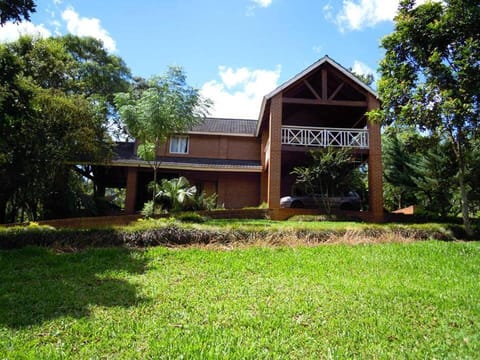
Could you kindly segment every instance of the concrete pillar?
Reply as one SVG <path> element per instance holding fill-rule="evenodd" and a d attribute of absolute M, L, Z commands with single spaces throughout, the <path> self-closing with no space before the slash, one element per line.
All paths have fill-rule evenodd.
<path fill-rule="evenodd" d="M 383 221 L 384 217 L 383 210 L 383 186 L 382 182 L 383 176 L 381 149 L 381 135 L 380 124 L 368 121 L 369 139 L 368 177 L 369 195 L 369 206 L 373 221 Z M 368 111 L 379 107 L 379 101 L 369 96 L 368 105 Z"/>
<path fill-rule="evenodd" d="M 276 209 L 280 208 L 281 169 L 281 138 L 282 116 L 282 94 L 280 93 L 271 99 L 269 124 L 270 146 L 270 152 L 268 172 L 268 194 L 267 199 L 269 209 Z"/>
<path fill-rule="evenodd" d="M 127 170 L 127 184 L 126 191 L 125 210 L 125 214 L 135 214 L 135 209 L 137 193 L 137 178 L 138 168 L 134 167 L 129 167 Z"/>

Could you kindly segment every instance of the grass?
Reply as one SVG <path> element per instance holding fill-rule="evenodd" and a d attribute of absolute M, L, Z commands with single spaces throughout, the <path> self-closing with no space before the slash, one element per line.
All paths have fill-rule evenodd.
<path fill-rule="evenodd" d="M 287 221 L 277 221 L 262 219 L 210 219 L 202 223 L 182 223 L 182 227 L 191 227 L 199 229 L 214 230 L 264 231 L 268 231 L 272 232 L 279 231 L 319 231 L 342 230 L 382 229 L 408 228 L 413 229 L 425 229 L 435 231 L 443 231 L 455 225 L 449 224 L 430 223 L 422 224 L 397 224 L 393 223 L 377 224 L 348 221 L 299 221 L 295 220 Z M 131 225 L 120 227 L 126 230 L 148 229 L 173 223 L 173 219 L 164 218 L 162 219 L 156 219 L 142 220 L 134 222 Z"/>
<path fill-rule="evenodd" d="M 426 241 L 422 242 L 354 246 L 340 245 L 309 247 L 249 247 L 223 251 L 199 247 L 175 248 L 156 247 L 143 250 L 129 250 L 120 248 L 98 249 L 69 253 L 34 247 L 0 252 L 0 358 L 16 359 L 107 358 L 197 359 L 385 358 L 477 358 L 480 348 L 480 243 Z"/>

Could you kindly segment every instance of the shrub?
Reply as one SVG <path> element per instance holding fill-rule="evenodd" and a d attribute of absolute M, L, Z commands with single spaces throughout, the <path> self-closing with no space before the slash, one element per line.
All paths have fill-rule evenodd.
<path fill-rule="evenodd" d="M 205 191 L 202 191 L 201 193 L 197 195 L 194 202 L 194 206 L 195 210 L 212 210 L 216 208 L 217 206 L 217 202 L 218 196 L 216 193 L 209 195 L 207 195 Z"/>
<path fill-rule="evenodd" d="M 165 213 L 161 205 L 156 204 L 156 206 L 155 207 L 154 201 L 150 200 L 145 203 L 141 211 L 141 214 L 146 218 L 150 218 L 154 216 L 155 215 L 157 215 Z"/>
<path fill-rule="evenodd" d="M 186 213 L 182 213 L 176 216 L 175 218 L 180 221 L 182 222 L 193 223 L 203 223 L 207 221 L 207 217 L 206 217 L 194 212 L 190 212 Z"/>

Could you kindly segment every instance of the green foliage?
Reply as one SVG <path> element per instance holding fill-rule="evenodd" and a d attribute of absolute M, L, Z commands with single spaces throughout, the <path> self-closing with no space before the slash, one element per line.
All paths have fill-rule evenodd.
<path fill-rule="evenodd" d="M 36 6 L 33 0 L 5 0 L 0 2 L 0 26 L 2 26 L 8 22 L 8 21 L 12 21 L 17 23 L 23 20 L 30 21 L 30 14 L 36 12 Z"/>
<path fill-rule="evenodd" d="M 442 138 L 450 140 L 458 166 L 458 184 L 461 196 L 463 220 L 468 231 L 471 232 L 469 219 L 468 190 L 468 173 L 470 153 L 479 134 L 480 112 L 479 96 L 480 90 L 480 73 L 477 68 L 480 58 L 480 8 L 476 1 L 447 0 L 442 2 L 428 2 L 416 8 L 414 0 L 405 0 L 400 3 L 398 15 L 395 19 L 395 31 L 381 41 L 386 53 L 380 65 L 381 78 L 378 85 L 378 89 L 383 108 L 375 113 L 385 124 L 398 123 L 417 126 L 421 129 L 436 133 Z"/>
<path fill-rule="evenodd" d="M 326 200 L 321 202 L 320 206 L 329 213 L 329 203 L 327 197 L 336 194 L 349 190 L 354 180 L 354 175 L 359 173 L 353 173 L 351 149 L 345 148 L 335 148 L 329 147 L 325 149 L 309 151 L 312 159 L 309 165 L 304 167 L 295 167 L 292 172 L 296 177 L 296 183 L 297 189 L 306 194 L 320 194 L 328 196 L 321 198 Z"/>
<path fill-rule="evenodd" d="M 347 148 L 343 148 L 337 149 L 329 147 L 324 150 L 314 150 L 310 152 L 312 160 L 310 165 L 305 167 L 295 167 L 292 173 L 297 176 L 296 184 L 306 193 L 314 194 L 313 193 L 330 195 L 347 188 L 350 182 L 350 176 L 352 171 L 351 160 L 352 162 L 351 150 Z"/>
<path fill-rule="evenodd" d="M 162 203 L 162 201 L 167 204 L 171 212 L 178 212 L 182 210 L 187 208 L 193 204 L 197 191 L 196 187 L 189 184 L 188 180 L 184 177 L 178 177 L 180 178 L 169 179 L 162 179 L 156 198 Z"/>
<path fill-rule="evenodd" d="M 191 223 L 195 223 L 199 224 L 204 223 L 208 220 L 207 217 L 201 215 L 195 212 L 189 212 L 185 213 L 181 213 L 179 214 L 174 218 L 182 222 Z"/>
<path fill-rule="evenodd" d="M 154 205 L 152 200 L 151 200 L 144 203 L 141 213 L 145 218 L 149 218 L 153 216 L 154 214 Z"/>
<path fill-rule="evenodd" d="M 137 153 L 140 158 L 147 161 L 152 162 L 150 161 L 155 161 L 155 152 L 156 150 L 154 144 L 148 143 L 142 143 L 144 144 L 139 144 L 137 148 Z"/>
<path fill-rule="evenodd" d="M 460 209 L 455 202 L 455 193 L 458 192 L 455 182 L 455 177 L 458 171 L 458 166 L 454 158 L 451 143 L 444 141 L 440 141 L 428 149 L 423 155 L 418 157 L 418 162 L 416 166 L 418 177 L 414 180 L 418 188 L 417 197 L 427 214 L 430 214 L 445 217 L 460 214 Z"/>
<path fill-rule="evenodd" d="M 138 147 L 138 156 L 150 163 L 154 173 L 154 184 L 157 184 L 157 171 L 161 161 L 157 157 L 160 145 L 166 142 L 169 136 L 175 133 L 182 133 L 204 120 L 211 102 L 202 98 L 198 89 L 193 88 L 186 83 L 186 76 L 182 68 L 171 66 L 165 75 L 153 77 L 146 81 L 138 79 L 129 92 L 123 92 L 115 94 L 115 103 L 122 119 L 125 123 L 129 134 L 135 138 L 142 145 Z M 156 196 L 156 187 L 152 191 L 152 200 Z"/>
<path fill-rule="evenodd" d="M 383 146 L 384 190 L 384 204 L 389 211 L 413 205 L 419 206 L 423 216 L 432 217 L 439 217 L 456 216 L 460 211 L 458 204 L 458 189 L 455 184 L 458 165 L 454 157 L 451 143 L 437 136 L 431 136 L 421 135 L 415 128 L 391 126 L 384 131 L 382 140 Z"/>
<path fill-rule="evenodd" d="M 0 80 L 0 107 L 3 117 L 0 127 L 0 200 L 0 222 L 10 222 L 41 218 L 75 216 L 83 210 L 77 199 L 83 196 L 77 192 L 83 187 L 77 185 L 74 174 L 67 163 L 86 161 L 100 162 L 108 159 L 111 153 L 111 142 L 107 129 L 113 114 L 112 91 L 120 91 L 128 86 L 129 72 L 121 59 L 107 53 L 100 41 L 89 38 L 80 38 L 69 35 L 63 37 L 43 39 L 21 38 L 14 42 L 0 45 L 0 72 L 5 75 Z M 71 184 L 76 184 L 72 189 Z"/>
<path fill-rule="evenodd" d="M 374 76 L 372 73 L 364 74 L 352 72 L 352 70 L 350 67 L 350 71 L 361 81 L 365 84 L 371 87 L 375 80 Z"/>
<path fill-rule="evenodd" d="M 394 210 L 406 207 L 410 205 L 417 205 L 417 200 L 415 193 L 417 186 L 414 180 L 418 178 L 416 165 L 418 161 L 418 157 L 416 153 L 412 151 L 397 133 L 386 131 L 382 139 L 383 165 L 385 184 L 385 202 L 387 209 Z"/>
<path fill-rule="evenodd" d="M 208 195 L 204 190 L 196 195 L 193 207 L 192 211 L 193 210 L 213 210 L 217 207 L 218 195 L 215 193 Z"/>
<path fill-rule="evenodd" d="M 239 245 L 254 244 L 263 246 L 270 245 L 294 245 L 321 244 L 336 239 L 340 242 L 354 243 L 365 242 L 371 243 L 396 241 L 402 239 L 407 241 L 432 239 L 445 240 L 465 239 L 466 235 L 462 226 L 453 224 L 385 224 L 377 225 L 346 221 L 318 221 L 307 218 L 301 218 L 297 221 L 280 221 L 233 219 L 212 220 L 194 213 L 182 213 L 173 218 L 149 219 L 142 219 L 127 226 L 117 227 L 103 227 L 87 229 L 58 229 L 33 223 L 28 226 L 0 227 L 0 249 L 11 249 L 34 245 L 64 249 L 81 249 L 89 247 L 104 247 L 115 246 L 138 247 L 182 244 L 235 244 Z"/>

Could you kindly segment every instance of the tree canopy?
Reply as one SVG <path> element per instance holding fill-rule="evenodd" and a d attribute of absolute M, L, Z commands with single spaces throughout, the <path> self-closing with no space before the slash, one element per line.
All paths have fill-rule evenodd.
<path fill-rule="evenodd" d="M 30 14 L 36 11 L 36 6 L 33 0 L 2 0 L 0 3 L 0 26 L 3 26 L 6 22 L 10 21 L 19 22 L 23 19 L 30 21 Z"/>
<path fill-rule="evenodd" d="M 451 143 L 458 166 L 458 181 L 461 192 L 463 218 L 467 231 L 471 232 L 469 217 L 467 172 L 468 173 L 470 155 L 475 141 L 479 137 L 480 108 L 479 104 L 480 86 L 480 1 L 446 0 L 442 2 L 428 2 L 415 8 L 415 0 L 404 0 L 400 3 L 394 32 L 383 39 L 382 44 L 386 51 L 385 56 L 380 65 L 381 78 L 378 84 L 378 90 L 382 103 L 382 109 L 376 113 L 384 124 L 398 123 L 416 126 L 420 129 L 447 138 Z"/>
<path fill-rule="evenodd" d="M 165 75 L 153 77 L 146 82 L 139 78 L 130 91 L 116 94 L 115 100 L 120 116 L 125 123 L 129 134 L 139 141 L 138 155 L 145 160 L 149 161 L 153 168 L 154 176 L 153 198 L 155 198 L 156 191 L 157 171 L 160 164 L 160 160 L 157 155 L 161 144 L 165 143 L 171 134 L 184 132 L 203 120 L 211 103 L 207 100 L 202 98 L 198 90 L 188 85 L 186 81 L 186 75 L 181 67 L 170 67 Z"/>
<path fill-rule="evenodd" d="M 120 58 L 108 54 L 97 40 L 86 38 L 77 38 L 70 35 L 65 37 L 42 39 L 23 37 L 12 43 L 0 45 L 0 71 L 3 75 L 0 79 L 0 110 L 2 114 L 0 125 L 0 207 L 0 222 L 21 220 L 25 215 L 30 219 L 68 216 L 75 212 L 79 204 L 73 204 L 75 196 L 68 195 L 72 190 L 73 177 L 69 163 L 85 161 L 102 161 L 108 157 L 112 143 L 108 132 L 109 108 L 113 108 L 112 90 L 128 88 L 129 71 Z"/>

